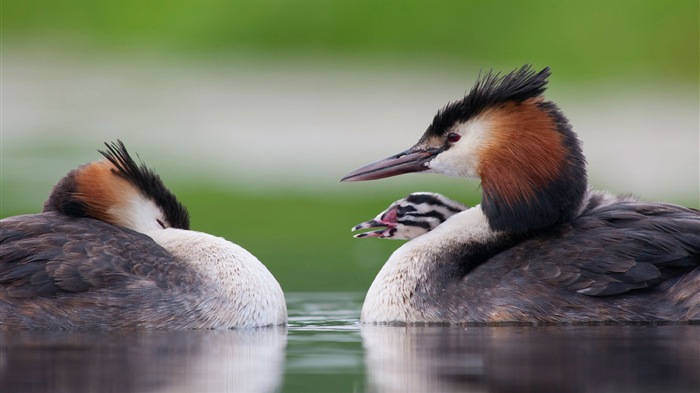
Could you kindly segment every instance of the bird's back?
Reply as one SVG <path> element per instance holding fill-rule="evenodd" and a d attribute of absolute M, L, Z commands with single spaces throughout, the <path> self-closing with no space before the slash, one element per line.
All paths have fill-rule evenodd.
<path fill-rule="evenodd" d="M 40 214 L 10 217 L 0 221 L 0 327 L 56 328 L 165 327 L 184 327 L 198 318 L 195 295 L 196 289 L 200 286 L 198 274 L 176 260 L 164 249 L 146 235 L 90 218 L 72 218 L 58 213 L 49 212 Z"/>
<path fill-rule="evenodd" d="M 627 201 L 602 204 L 594 203 L 579 216 L 566 223 L 553 226 L 525 236 L 501 240 L 496 244 L 480 248 L 496 254 L 478 254 L 479 249 L 458 246 L 446 260 L 461 259 L 462 267 L 467 259 L 470 265 L 461 279 L 448 284 L 451 288 L 440 292 L 432 288 L 432 294 L 415 293 L 418 298 L 443 298 L 435 303 L 435 312 L 449 313 L 448 319 L 455 321 L 512 321 L 557 322 L 687 320 L 700 319 L 700 211 L 673 205 Z M 475 258 L 480 258 L 482 263 L 474 266 Z"/>

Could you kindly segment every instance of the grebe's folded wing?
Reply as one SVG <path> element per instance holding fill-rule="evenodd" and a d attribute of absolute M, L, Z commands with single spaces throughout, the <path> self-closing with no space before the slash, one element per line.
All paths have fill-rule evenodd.
<path fill-rule="evenodd" d="M 146 235 L 89 218 L 69 218 L 51 212 L 36 215 L 13 217 L 0 221 L 0 285 L 9 297 L 33 297 L 50 296 L 110 288 L 164 286 L 170 273 L 179 266 L 170 254 Z"/>
<path fill-rule="evenodd" d="M 539 255 L 529 265 L 535 269 L 541 269 L 540 274 L 547 279 L 555 281 L 569 289 L 586 295 L 599 296 L 620 294 L 633 290 L 653 287 L 668 279 L 682 275 L 700 265 L 700 211 L 668 204 L 631 202 L 607 206 L 586 212 L 569 223 L 557 226 L 522 244 L 527 248 L 536 247 L 532 255 Z M 556 247 L 546 247 L 549 236 L 557 239 Z M 524 248 L 519 252 L 528 252 Z"/>

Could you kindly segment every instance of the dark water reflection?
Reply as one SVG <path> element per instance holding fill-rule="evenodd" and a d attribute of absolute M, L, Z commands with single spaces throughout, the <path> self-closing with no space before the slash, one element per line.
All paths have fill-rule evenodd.
<path fill-rule="evenodd" d="M 362 327 L 369 381 L 373 391 L 386 392 L 694 392 L 700 391 L 700 325 L 670 325 L 666 326 L 627 326 L 519 327 L 506 326 L 492 327 L 412 327 L 368 326 Z"/>
<path fill-rule="evenodd" d="M 360 326 L 358 319 L 363 295 L 340 293 L 288 293 L 290 322 L 288 327 L 250 330 L 162 332 L 81 332 L 42 331 L 0 332 L 0 392 L 374 392 L 700 392 L 700 325 L 633 326 L 457 327 L 425 326 Z"/>
<path fill-rule="evenodd" d="M 39 332 L 1 333 L 0 360 L 0 391 L 4 393 L 17 392 L 166 392 L 275 392 L 280 385 L 282 378 L 286 340 L 286 328 L 271 328 L 245 331 L 118 332 Z"/>

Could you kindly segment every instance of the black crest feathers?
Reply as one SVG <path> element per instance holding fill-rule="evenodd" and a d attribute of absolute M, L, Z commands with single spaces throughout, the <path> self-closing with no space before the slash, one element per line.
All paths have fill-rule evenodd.
<path fill-rule="evenodd" d="M 538 72 L 532 70 L 530 65 L 525 65 L 503 76 L 499 73 L 487 72 L 485 76 L 479 78 L 468 94 L 461 100 L 449 104 L 437 113 L 427 130 L 425 136 L 438 136 L 443 134 L 455 123 L 467 121 L 488 108 L 492 108 L 510 102 L 520 103 L 528 99 L 540 96 L 546 89 L 547 79 L 551 73 L 549 66 Z"/>
<path fill-rule="evenodd" d="M 172 192 L 166 188 L 159 176 L 142 163 L 139 165 L 134 161 L 126 149 L 122 141 L 118 140 L 116 143 L 105 143 L 107 151 L 99 151 L 107 160 L 115 166 L 113 173 L 121 177 L 135 185 L 145 196 L 151 199 L 159 206 L 163 209 L 166 218 L 172 227 L 183 229 L 189 229 L 189 216 L 185 207 L 180 203 Z"/>

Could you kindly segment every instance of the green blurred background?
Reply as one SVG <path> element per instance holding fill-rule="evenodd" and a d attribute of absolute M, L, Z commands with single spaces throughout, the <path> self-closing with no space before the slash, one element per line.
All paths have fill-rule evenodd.
<path fill-rule="evenodd" d="M 389 203 L 415 190 L 437 191 L 471 205 L 479 202 L 478 181 L 419 174 L 369 183 L 338 184 L 339 177 L 361 165 L 403 150 L 416 141 L 439 107 L 464 95 L 482 69 L 508 71 L 526 63 L 554 69 L 547 96 L 560 104 L 584 142 L 593 186 L 699 208 L 698 171 L 699 1 L 591 1 L 359 2 L 273 1 L 2 1 L 2 134 L 0 142 L 0 216 L 37 212 L 54 182 L 77 165 L 97 159 L 102 142 L 121 139 L 161 176 L 189 209 L 194 229 L 220 235 L 249 249 L 265 263 L 287 291 L 364 291 L 398 242 L 352 239 L 349 228 L 383 210 Z"/>

